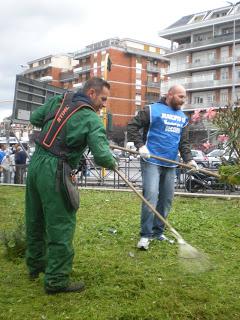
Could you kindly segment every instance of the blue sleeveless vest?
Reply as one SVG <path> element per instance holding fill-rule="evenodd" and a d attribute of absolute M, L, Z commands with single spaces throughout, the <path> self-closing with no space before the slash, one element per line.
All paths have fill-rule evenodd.
<path fill-rule="evenodd" d="M 181 138 L 182 130 L 188 123 L 188 119 L 186 115 L 180 110 L 175 111 L 170 107 L 164 104 L 160 103 L 155 103 L 149 106 L 150 112 L 150 121 L 149 132 L 148 130 L 146 145 L 151 154 L 173 160 L 177 159 L 179 144 Z M 158 160 L 151 158 L 143 160 L 158 165 L 166 167 L 175 167 L 177 165 L 166 162 Z"/>

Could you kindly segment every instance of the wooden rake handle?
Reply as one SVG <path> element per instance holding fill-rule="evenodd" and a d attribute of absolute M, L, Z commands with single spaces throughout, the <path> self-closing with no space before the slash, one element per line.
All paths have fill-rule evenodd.
<path fill-rule="evenodd" d="M 157 156 L 153 155 L 150 155 L 150 157 L 155 159 L 167 162 L 174 164 L 175 164 L 182 167 L 190 170 L 195 169 L 190 165 L 172 160 Z M 126 148 L 115 145 L 110 144 L 110 148 L 113 149 L 117 149 L 134 154 L 139 155 L 141 154 L 137 151 L 136 151 Z M 220 175 L 212 171 L 204 169 L 200 169 L 200 167 L 197 171 L 214 177 L 220 179 Z"/>

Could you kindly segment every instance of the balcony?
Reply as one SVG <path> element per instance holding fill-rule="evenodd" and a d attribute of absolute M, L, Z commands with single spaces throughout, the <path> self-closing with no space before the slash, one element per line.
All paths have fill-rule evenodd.
<path fill-rule="evenodd" d="M 148 63 L 147 66 L 147 71 L 149 72 L 160 73 L 160 69 L 162 69 L 154 65 Z"/>
<path fill-rule="evenodd" d="M 160 89 L 160 82 L 147 81 L 146 84 L 147 87 Z"/>
<path fill-rule="evenodd" d="M 211 108 L 219 108 L 224 107 L 226 106 L 226 102 L 221 102 L 217 103 L 204 103 L 200 104 L 188 103 L 184 104 L 183 108 L 181 109 L 184 111 L 190 111 L 201 110 L 205 110 Z"/>
<path fill-rule="evenodd" d="M 66 72 L 61 74 L 60 82 L 67 82 L 72 81 L 78 78 L 78 75 L 77 74 L 73 74 L 73 72 Z"/>
<path fill-rule="evenodd" d="M 73 72 L 76 74 L 80 74 L 88 72 L 90 72 L 91 68 L 91 66 L 89 65 L 84 65 L 86 66 L 79 67 L 74 69 Z"/>
<path fill-rule="evenodd" d="M 217 58 L 209 59 L 210 60 L 205 59 L 201 61 L 193 63 L 184 63 L 175 67 L 170 68 L 167 74 L 171 74 L 189 71 L 199 70 L 206 69 L 211 69 L 221 65 L 225 66 L 230 65 L 234 62 L 233 61 L 232 57 L 227 57 L 218 59 Z M 235 63 L 240 63 L 240 56 L 239 56 L 235 58 Z"/>
<path fill-rule="evenodd" d="M 38 78 L 40 79 L 35 79 L 41 82 L 49 82 L 53 81 L 53 77 L 48 75 L 49 76 L 45 76 Z"/>
<path fill-rule="evenodd" d="M 144 50 L 134 48 L 130 47 L 126 47 L 125 50 L 126 53 L 142 56 L 149 58 L 151 58 L 163 61 L 169 61 L 169 59 L 165 57 L 161 54 L 156 52 L 152 52 Z"/>
<path fill-rule="evenodd" d="M 23 75 L 32 73 L 44 70 L 49 68 L 53 66 L 52 65 L 51 63 L 49 64 L 45 64 L 30 68 L 23 71 L 22 74 Z"/>
<path fill-rule="evenodd" d="M 188 43 L 182 44 L 172 50 L 171 53 L 165 55 L 167 56 L 179 51 L 197 51 L 195 50 L 201 47 L 203 47 L 209 48 L 210 47 L 216 47 L 221 44 L 224 44 L 230 42 L 230 44 L 233 40 L 233 34 L 231 33 L 232 34 L 222 35 L 216 35 L 206 40 L 199 41 Z M 235 34 L 235 38 L 236 42 L 239 42 L 240 40 L 240 32 L 236 32 Z"/>
<path fill-rule="evenodd" d="M 184 86 L 186 90 L 190 92 L 193 91 L 202 91 L 210 89 L 231 87 L 233 85 L 232 83 L 232 79 L 224 79 L 220 80 L 210 79 L 203 79 L 201 80 L 193 79 L 193 77 L 185 77 L 187 78 L 172 79 L 174 80 L 166 81 L 162 82 L 161 87 L 161 91 L 163 94 L 167 93 L 168 89 L 174 85 L 178 84 Z M 240 78 L 236 79 L 235 86 L 240 86 Z"/>
<path fill-rule="evenodd" d="M 82 88 L 84 85 L 86 81 L 84 81 L 82 82 L 73 84 L 73 88 L 78 89 Z"/>

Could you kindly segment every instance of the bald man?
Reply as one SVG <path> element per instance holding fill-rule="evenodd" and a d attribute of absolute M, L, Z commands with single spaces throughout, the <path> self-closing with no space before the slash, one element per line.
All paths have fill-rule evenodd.
<path fill-rule="evenodd" d="M 176 170 L 176 165 L 171 163 L 150 158 L 150 154 L 172 160 L 177 160 L 179 151 L 184 162 L 185 162 L 197 169 L 197 164 L 192 158 L 190 147 L 187 138 L 186 129 L 188 122 L 188 118 L 180 109 L 185 102 L 186 92 L 183 86 L 176 85 L 170 88 L 165 98 L 156 103 L 147 106 L 136 115 L 128 125 L 128 141 L 132 141 L 138 149 L 141 156 L 141 163 L 143 190 L 143 195 L 156 209 L 166 219 L 172 204 L 174 193 Z M 147 250 L 151 240 L 155 239 L 161 241 L 165 240 L 173 242 L 164 235 L 164 223 L 157 218 L 151 211 L 145 203 L 142 203 L 140 240 L 137 245 L 137 248 Z"/>

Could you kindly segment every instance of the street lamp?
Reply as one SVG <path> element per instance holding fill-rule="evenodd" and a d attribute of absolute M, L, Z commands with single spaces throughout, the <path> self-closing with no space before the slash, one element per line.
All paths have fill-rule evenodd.
<path fill-rule="evenodd" d="M 231 97 L 232 103 L 232 108 L 234 108 L 235 99 L 236 95 L 235 87 L 236 75 L 236 61 L 235 63 L 236 57 L 236 27 L 235 12 L 233 12 L 233 40 L 232 55 L 232 92 L 232 99 Z M 234 11 L 236 6 L 239 4 L 240 4 L 240 1 L 234 3 L 227 1 L 227 3 L 228 3 L 233 7 L 233 11 Z"/>

